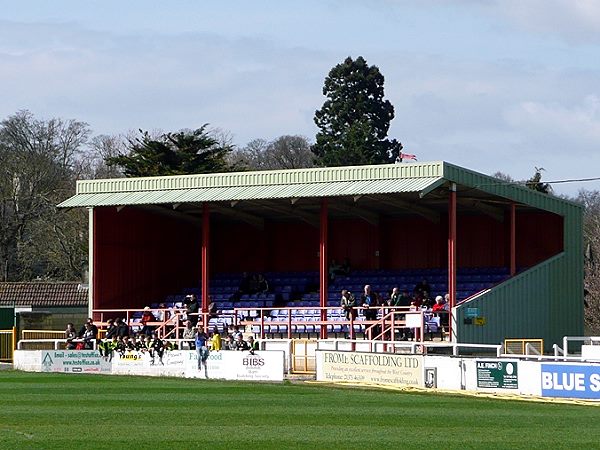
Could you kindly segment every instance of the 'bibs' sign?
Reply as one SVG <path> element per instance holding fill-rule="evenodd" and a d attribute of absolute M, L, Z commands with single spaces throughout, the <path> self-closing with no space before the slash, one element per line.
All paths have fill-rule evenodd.
<path fill-rule="evenodd" d="M 588 399 L 600 399 L 600 365 L 585 365 L 559 364 L 542 364 L 541 369 L 541 380 L 542 396 L 549 397 L 577 398 Z"/>
<path fill-rule="evenodd" d="M 423 357 L 419 355 L 404 355 L 350 352 L 326 351 L 316 351 L 317 365 L 317 381 L 346 381 L 350 382 L 384 384 L 400 386 L 423 386 Z"/>

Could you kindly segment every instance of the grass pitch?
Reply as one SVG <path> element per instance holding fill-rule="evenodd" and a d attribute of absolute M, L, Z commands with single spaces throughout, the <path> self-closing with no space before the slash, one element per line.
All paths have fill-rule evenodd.
<path fill-rule="evenodd" d="M 63 449 L 131 449 L 172 448 L 180 450 L 196 448 L 225 449 L 303 448 L 314 449 L 481 448 L 598 448 L 600 444 L 600 407 L 524 402 L 423 393 L 419 394 L 302 384 L 261 384 L 166 378 L 32 373 L 0 371 L 0 448 Z"/>

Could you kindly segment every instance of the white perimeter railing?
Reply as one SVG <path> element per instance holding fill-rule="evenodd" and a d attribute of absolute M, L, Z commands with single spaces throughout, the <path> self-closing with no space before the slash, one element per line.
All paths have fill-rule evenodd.
<path fill-rule="evenodd" d="M 30 349 L 23 349 L 23 344 L 52 344 L 52 350 L 64 350 L 67 343 L 67 339 L 23 339 L 18 341 L 17 346 L 17 350 L 28 350 Z M 90 340 L 93 350 L 97 349 L 97 340 Z M 70 342 L 74 343 L 85 342 L 81 339 L 71 339 Z M 36 348 L 31 350 L 45 350 Z M 61 344 L 63 345 L 61 348 Z"/>
<path fill-rule="evenodd" d="M 381 352 L 394 353 L 398 349 L 409 349 L 411 354 L 427 354 L 428 349 L 452 348 L 452 356 L 460 356 L 460 349 L 486 349 L 494 353 L 499 357 L 503 352 L 503 345 L 447 342 L 386 341 L 373 340 L 330 339 L 332 340 L 318 340 L 318 350 L 352 351 L 363 352 Z"/>

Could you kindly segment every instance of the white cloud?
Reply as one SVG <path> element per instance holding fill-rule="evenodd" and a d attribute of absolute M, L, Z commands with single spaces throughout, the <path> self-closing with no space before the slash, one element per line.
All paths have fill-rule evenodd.
<path fill-rule="evenodd" d="M 516 23 L 521 27 L 527 30 L 548 35 L 556 35 L 560 36 L 569 42 L 577 44 L 591 42 L 600 43 L 600 2 L 596 0 L 496 0 L 492 2 L 479 4 L 485 8 L 492 6 L 493 13 L 503 15 Z"/>
<path fill-rule="evenodd" d="M 581 103 L 569 107 L 561 104 L 526 101 L 506 111 L 506 119 L 511 126 L 529 134 L 533 133 L 550 136 L 570 141 L 575 150 L 578 146 L 596 145 L 600 149 L 600 98 L 593 94 L 585 97 Z"/>

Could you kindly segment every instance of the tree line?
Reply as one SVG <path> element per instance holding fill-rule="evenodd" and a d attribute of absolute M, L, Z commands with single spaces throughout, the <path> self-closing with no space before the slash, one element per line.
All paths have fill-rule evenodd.
<path fill-rule="evenodd" d="M 235 146 L 230 132 L 204 124 L 195 129 L 185 129 L 167 132 L 140 130 L 123 134 L 94 136 L 88 123 L 59 118 L 39 119 L 28 111 L 19 111 L 0 122 L 0 281 L 57 280 L 81 280 L 87 269 L 87 212 L 81 209 L 58 210 L 55 205 L 74 194 L 77 179 L 110 178 L 128 176 L 155 176 L 253 170 L 296 169 L 319 166 L 337 166 L 391 163 L 402 159 L 402 143 L 388 137 L 390 124 L 395 115 L 394 107 L 384 96 L 384 78 L 377 66 L 369 66 L 364 58 L 348 59 L 333 67 L 325 79 L 322 93 L 326 98 L 321 108 L 315 112 L 314 121 L 318 129 L 313 143 L 307 137 L 293 134 L 279 136 L 273 140 L 255 139 L 240 147 Z M 600 255 L 600 192 L 582 190 L 575 200 L 586 206 L 584 231 L 586 247 L 585 277 L 586 289 L 586 323 L 596 331 L 600 331 L 600 265 L 593 255 Z M 541 181 L 543 169 L 537 167 L 534 176 L 522 183 L 528 187 L 552 195 L 551 187 Z M 514 181 L 507 175 L 496 173 L 506 181 Z"/>

